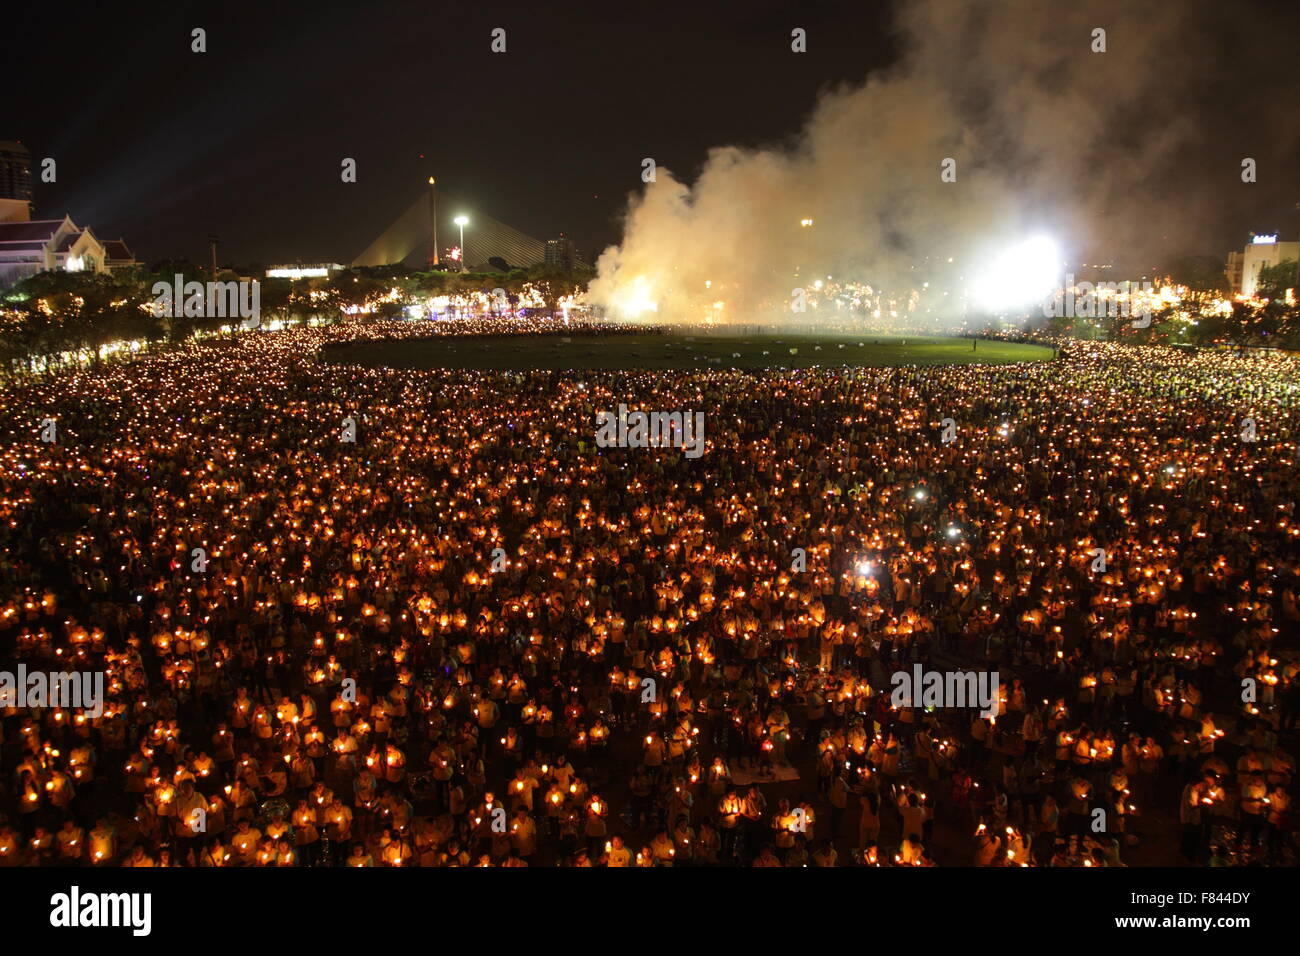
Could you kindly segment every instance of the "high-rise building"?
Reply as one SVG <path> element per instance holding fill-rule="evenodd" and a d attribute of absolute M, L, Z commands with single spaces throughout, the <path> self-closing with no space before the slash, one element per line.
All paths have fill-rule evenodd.
<path fill-rule="evenodd" d="M 571 242 L 562 233 L 560 237 L 547 240 L 544 261 L 546 266 L 568 270 L 572 269 L 576 260 L 575 251 Z"/>
<path fill-rule="evenodd" d="M 31 156 L 29 150 L 19 142 L 11 141 L 0 141 L 0 199 L 22 201 L 31 206 L 33 199 L 31 167 Z"/>
<path fill-rule="evenodd" d="M 1225 271 L 1232 292 L 1239 293 L 1242 286 L 1242 278 L 1244 266 L 1243 259 L 1243 253 L 1238 251 L 1231 251 L 1228 255 Z"/>

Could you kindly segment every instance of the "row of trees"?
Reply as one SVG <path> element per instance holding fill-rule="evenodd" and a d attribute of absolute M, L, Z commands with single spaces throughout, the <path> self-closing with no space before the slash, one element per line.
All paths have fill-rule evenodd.
<path fill-rule="evenodd" d="M 1287 290 L 1300 290 L 1295 260 L 1285 260 L 1260 271 L 1253 300 L 1236 301 L 1220 262 L 1209 257 L 1188 257 L 1172 262 L 1167 270 L 1171 285 L 1186 287 L 1180 303 L 1152 312 L 1149 325 L 1135 328 L 1133 316 L 1110 315 L 1090 318 L 1062 317 L 1049 320 L 1049 329 L 1059 334 L 1147 344 L 1185 344 L 1203 346 L 1229 344 L 1236 347 L 1261 346 L 1300 349 L 1300 306 L 1294 298 L 1288 303 Z"/>
<path fill-rule="evenodd" d="M 130 342 L 145 349 L 215 333 L 224 327 L 239 335 L 239 320 L 213 316 L 155 315 L 155 283 L 172 284 L 177 274 L 186 282 L 212 280 L 211 272 L 186 261 L 171 260 L 106 274 L 47 272 L 32 276 L 0 295 L 0 368 L 29 368 L 81 360 L 99 362 L 109 347 Z M 261 321 L 281 320 L 358 321 L 393 318 L 404 314 L 407 306 L 439 296 L 461 297 L 481 292 L 495 311 L 518 306 L 522 296 L 541 300 L 544 308 L 554 313 L 561 301 L 584 290 L 589 273 L 566 271 L 543 266 L 497 272 L 457 273 L 440 271 L 414 272 L 400 266 L 349 269 L 326 277 L 304 279 L 258 278 Z M 239 281 L 240 274 L 221 270 L 215 281 Z"/>

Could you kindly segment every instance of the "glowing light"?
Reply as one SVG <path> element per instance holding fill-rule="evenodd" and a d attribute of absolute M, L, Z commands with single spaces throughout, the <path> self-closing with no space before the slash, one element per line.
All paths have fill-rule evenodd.
<path fill-rule="evenodd" d="M 631 283 L 619 289 L 613 297 L 612 307 L 623 316 L 634 318 L 647 312 L 657 312 L 658 308 L 656 301 L 652 297 L 652 289 L 650 281 L 642 274 L 633 279 Z"/>
<path fill-rule="evenodd" d="M 276 267 L 268 269 L 265 274 L 267 277 L 296 279 L 328 276 L 330 271 L 328 267 L 321 266 L 319 267 Z"/>
<path fill-rule="evenodd" d="M 1015 245 L 1001 253 L 991 262 L 979 270 L 969 289 L 970 297 L 985 307 L 992 309 L 1003 309 L 1043 300 L 1054 290 L 1059 280 L 1061 258 L 1056 243 L 1046 236 L 1036 236 Z"/>

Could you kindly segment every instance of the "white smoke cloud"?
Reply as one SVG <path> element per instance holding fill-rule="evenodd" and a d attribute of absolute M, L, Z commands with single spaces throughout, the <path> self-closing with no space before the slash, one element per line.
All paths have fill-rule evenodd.
<path fill-rule="evenodd" d="M 684 322 L 712 318 L 736 322 L 831 317 L 790 315 L 791 290 L 828 277 L 869 283 L 901 299 L 930 280 L 935 328 L 960 320 L 959 294 L 988 260 L 1033 234 L 1055 235 L 1066 249 L 1080 252 L 1100 237 L 1119 245 L 1150 225 L 1137 211 L 1154 203 L 1153 171 L 1188 143 L 1196 124 L 1177 107 L 1197 75 L 1194 65 L 1203 42 L 1177 4 L 1137 7 L 1117 0 L 1077 3 L 1018 0 L 963 6 L 941 0 L 909 0 L 899 10 L 898 28 L 906 51 L 898 64 L 854 87 L 825 92 L 793 146 L 766 149 L 714 148 L 695 182 L 687 185 L 665 168 L 629 203 L 623 242 L 602 254 L 588 298 L 617 314 Z M 1092 52 L 1093 28 L 1106 29 L 1106 53 Z M 956 182 L 941 182 L 941 161 L 956 160 Z M 1189 61 L 1173 70 L 1162 56 L 1172 49 Z M 937 301 L 938 288 L 955 290 L 945 304 Z"/>

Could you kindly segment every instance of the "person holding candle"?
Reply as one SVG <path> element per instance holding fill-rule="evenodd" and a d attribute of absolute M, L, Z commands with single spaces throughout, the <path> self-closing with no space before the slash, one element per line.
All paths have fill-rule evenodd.
<path fill-rule="evenodd" d="M 649 734 L 644 737 L 641 763 L 653 782 L 657 782 L 664 764 L 666 750 L 663 739 L 657 734 Z"/>
<path fill-rule="evenodd" d="M 510 841 L 513 851 L 525 861 L 534 856 L 537 851 L 537 825 L 525 804 L 519 803 L 516 808 L 515 816 L 511 822 L 510 829 Z"/>
<path fill-rule="evenodd" d="M 692 865 L 696 861 L 699 839 L 694 829 L 691 828 L 688 816 L 679 814 L 675 819 L 671 836 L 675 850 L 674 859 L 678 865 Z"/>
<path fill-rule="evenodd" d="M 607 829 L 605 818 L 607 812 L 606 805 L 598 798 L 593 798 L 586 806 L 585 820 L 583 833 L 587 840 L 589 852 L 592 856 L 597 856 L 607 837 Z"/>
<path fill-rule="evenodd" d="M 1183 828 L 1182 847 L 1183 855 L 1192 862 L 1197 862 L 1201 854 L 1201 841 L 1208 828 L 1206 808 L 1212 803 L 1213 782 L 1211 778 L 1204 778 L 1197 781 L 1192 781 L 1184 785 L 1180 799 L 1180 822 Z"/>
<path fill-rule="evenodd" d="M 619 868 L 631 866 L 632 861 L 632 852 L 624 846 L 622 838 L 615 835 L 608 843 L 604 850 L 604 865 L 611 868 Z"/>
<path fill-rule="evenodd" d="M 372 867 L 375 865 L 373 857 L 367 852 L 365 846 L 361 843 L 357 843 L 353 845 L 351 853 L 347 859 L 345 865 L 349 867 Z"/>
<path fill-rule="evenodd" d="M 656 833 L 649 846 L 649 851 L 654 860 L 656 866 L 663 867 L 672 867 L 675 863 L 677 851 L 675 842 L 666 829 L 661 827 Z"/>
<path fill-rule="evenodd" d="M 71 865 L 80 861 L 86 854 L 85 831 L 76 826 L 73 820 L 67 819 L 55 838 L 58 858 Z"/>
<path fill-rule="evenodd" d="M 275 843 L 275 850 L 270 865 L 277 867 L 290 867 L 298 865 L 297 857 L 293 847 L 287 839 L 281 839 Z"/>
<path fill-rule="evenodd" d="M 780 867 L 783 865 L 781 861 L 774 852 L 772 846 L 764 844 L 759 852 L 754 858 L 751 865 L 756 868 L 761 867 Z"/>
<path fill-rule="evenodd" d="M 925 849 L 921 841 L 920 834 L 911 833 L 901 842 L 899 851 L 900 865 L 913 866 L 923 865 L 922 861 L 925 854 Z"/>
<path fill-rule="evenodd" d="M 137 844 L 133 849 L 131 853 L 121 865 L 124 867 L 137 868 L 151 868 L 155 866 L 155 859 L 147 854 L 143 845 Z"/>
<path fill-rule="evenodd" d="M 107 817 L 100 817 L 90 832 L 87 847 L 90 861 L 93 866 L 109 865 L 117 855 L 117 836 L 116 829 L 108 823 Z"/>
<path fill-rule="evenodd" d="M 1008 866 L 1029 866 L 1033 861 L 1033 836 L 1018 827 L 1006 827 L 1006 860 Z"/>
<path fill-rule="evenodd" d="M 332 843 L 340 845 L 345 844 L 351 840 L 352 833 L 353 811 L 336 796 L 334 795 L 324 814 L 324 821 L 329 839 Z"/>
<path fill-rule="evenodd" d="M 1261 769 L 1251 770 L 1241 784 L 1239 807 L 1242 815 L 1242 822 L 1239 834 L 1239 847 L 1248 847 L 1253 851 L 1257 845 L 1265 824 L 1268 818 L 1268 789 Z"/>
<path fill-rule="evenodd" d="M 688 778 L 680 776 L 670 779 L 666 777 L 660 787 L 657 803 L 661 810 L 661 819 L 665 822 L 674 820 L 679 816 L 686 816 L 689 820 L 693 814 L 695 799 Z"/>
<path fill-rule="evenodd" d="M 735 859 L 741 818 L 742 802 L 740 795 L 734 789 L 728 791 L 719 801 L 719 810 L 718 825 L 720 841 L 720 852 L 722 860 L 730 862 Z"/>
<path fill-rule="evenodd" d="M 220 838 L 214 836 L 204 841 L 202 848 L 199 853 L 199 866 L 204 868 L 229 866 L 231 859 L 230 849 L 223 844 Z"/>
<path fill-rule="evenodd" d="M 414 856 L 413 846 L 404 834 L 385 828 L 379 837 L 380 859 L 383 865 L 391 867 L 400 867 L 409 866 Z"/>
<path fill-rule="evenodd" d="M 1275 859 L 1279 856 L 1282 846 L 1293 825 L 1291 814 L 1291 799 L 1283 784 L 1277 783 L 1269 792 L 1265 802 L 1267 815 L 1266 824 L 1267 842 L 1270 856 Z"/>

